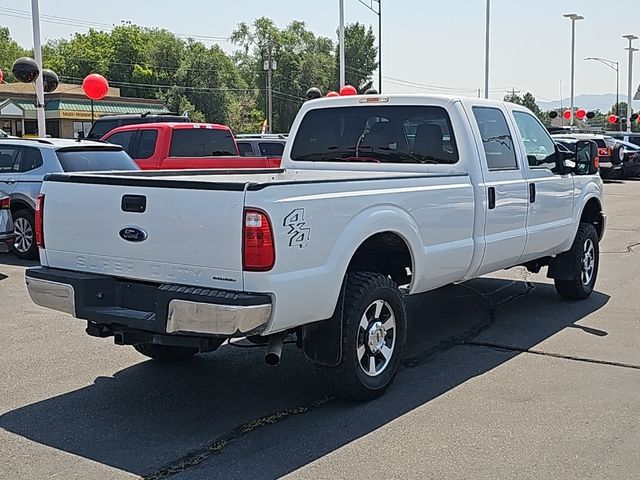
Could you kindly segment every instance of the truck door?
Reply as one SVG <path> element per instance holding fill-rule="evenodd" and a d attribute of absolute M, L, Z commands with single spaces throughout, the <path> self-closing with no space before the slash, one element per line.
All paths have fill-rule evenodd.
<path fill-rule="evenodd" d="M 519 162 L 512 134 L 508 125 L 505 112 L 500 107 L 472 106 L 472 121 L 477 128 L 476 137 L 483 142 L 479 149 L 483 171 L 485 196 L 484 207 L 486 212 L 485 221 L 485 249 L 481 265 L 477 275 L 491 272 L 517 264 L 524 250 L 526 241 L 526 221 L 528 205 L 528 186 L 523 174 L 522 162 Z"/>
<path fill-rule="evenodd" d="M 520 147 L 526 156 L 529 197 L 527 223 L 527 241 L 522 261 L 529 261 L 557 252 L 557 248 L 573 234 L 574 177 L 570 174 L 561 175 L 557 171 L 558 153 L 554 142 L 546 130 L 534 116 L 526 112 L 514 110 L 513 115 L 519 134 Z"/>

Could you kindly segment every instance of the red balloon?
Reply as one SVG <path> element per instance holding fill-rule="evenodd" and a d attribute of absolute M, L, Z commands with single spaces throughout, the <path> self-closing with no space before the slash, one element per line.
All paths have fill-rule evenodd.
<path fill-rule="evenodd" d="M 336 97 L 340 96 L 339 93 L 338 93 L 334 91 L 329 91 L 326 95 L 326 97 Z"/>
<path fill-rule="evenodd" d="M 340 96 L 346 96 L 357 95 L 358 93 L 356 88 L 351 85 L 346 85 L 340 89 Z"/>
<path fill-rule="evenodd" d="M 3 74 L 3 72 L 0 68 L 0 84 L 3 83 L 4 79 Z"/>
<path fill-rule="evenodd" d="M 563 113 L 563 118 L 569 120 L 571 117 L 571 111 L 567 110 L 566 109 Z"/>
<path fill-rule="evenodd" d="M 99 100 L 103 98 L 107 95 L 109 88 L 108 82 L 102 75 L 98 74 L 90 74 L 85 77 L 82 86 L 83 90 L 87 97 L 94 100 Z"/>
<path fill-rule="evenodd" d="M 619 122 L 619 118 L 617 115 L 613 115 L 613 114 L 608 116 L 608 122 L 612 124 L 616 124 Z"/>
<path fill-rule="evenodd" d="M 580 120 L 584 119 L 586 116 L 586 110 L 585 110 L 581 108 L 576 111 L 576 117 Z"/>

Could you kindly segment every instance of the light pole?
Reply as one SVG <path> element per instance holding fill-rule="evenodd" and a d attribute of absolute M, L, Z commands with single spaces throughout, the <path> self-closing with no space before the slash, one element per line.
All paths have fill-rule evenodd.
<path fill-rule="evenodd" d="M 633 53 L 638 50 L 632 46 L 632 41 L 638 39 L 638 37 L 634 35 L 626 35 L 622 37 L 629 41 L 629 46 L 625 50 L 629 50 L 628 77 L 628 96 L 626 118 L 627 116 L 627 131 L 630 132 L 631 128 L 632 103 L 633 97 L 632 98 L 633 62 Z"/>
<path fill-rule="evenodd" d="M 38 66 L 39 73 L 36 79 L 36 94 L 37 102 L 36 109 L 37 115 L 38 135 L 41 139 L 46 137 L 46 125 L 44 105 L 44 94 L 43 71 L 41 47 L 40 21 L 38 0 L 31 0 L 32 14 L 33 35 L 34 43 L 34 54 L 35 60 Z"/>
<path fill-rule="evenodd" d="M 570 126 L 574 126 L 574 104 L 575 84 L 574 86 L 575 80 L 575 22 L 579 20 L 583 20 L 584 17 L 574 13 L 575 14 L 565 14 L 564 17 L 569 18 L 572 22 L 572 29 L 571 52 L 571 76 L 570 95 L 571 99 L 570 114 Z"/>
<path fill-rule="evenodd" d="M 489 99 L 489 57 L 490 35 L 490 0 L 486 0 L 486 14 L 485 37 L 485 99 Z"/>
<path fill-rule="evenodd" d="M 368 2 L 365 0 L 359 0 L 360 4 L 361 3 L 378 16 L 378 69 L 379 83 L 378 87 L 379 93 L 382 93 L 382 21 L 381 4 L 382 0 L 369 0 Z M 377 11 L 374 7 L 374 3 L 378 4 Z"/>
<path fill-rule="evenodd" d="M 339 65 L 339 73 L 340 89 L 345 85 L 346 81 L 345 64 L 345 38 L 344 15 L 344 0 L 339 0 Z"/>
<path fill-rule="evenodd" d="M 590 60 L 597 61 L 601 63 L 610 68 L 616 72 L 616 102 L 615 113 L 619 118 L 619 64 L 617 61 L 609 60 L 604 58 L 598 57 L 587 57 L 582 60 Z"/>

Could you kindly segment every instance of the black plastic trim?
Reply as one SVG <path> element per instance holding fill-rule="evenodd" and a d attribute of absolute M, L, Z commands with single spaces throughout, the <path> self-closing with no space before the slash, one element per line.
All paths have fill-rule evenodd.
<path fill-rule="evenodd" d="M 144 178 L 109 176 L 87 176 L 56 174 L 49 174 L 44 177 L 44 181 L 52 182 L 73 183 L 99 185 L 108 185 L 127 186 L 157 188 L 173 188 L 199 190 L 214 190 L 237 191 L 243 191 L 245 187 L 245 183 L 233 183 L 211 182 L 179 180 L 162 180 L 151 178 Z M 189 173 L 182 172 L 181 176 L 188 175 Z"/>

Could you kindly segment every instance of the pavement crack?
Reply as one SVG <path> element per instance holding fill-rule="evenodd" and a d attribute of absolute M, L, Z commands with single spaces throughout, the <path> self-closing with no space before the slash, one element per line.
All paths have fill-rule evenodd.
<path fill-rule="evenodd" d="M 196 450 L 192 451 L 172 462 L 142 477 L 145 480 L 162 480 L 183 472 L 200 464 L 210 458 L 220 453 L 225 447 L 258 429 L 281 422 L 288 418 L 310 412 L 319 408 L 325 405 L 335 398 L 331 396 L 326 396 L 301 406 L 284 409 L 257 419 L 251 420 L 235 428 L 226 434 L 220 436 L 212 442 Z"/>
<path fill-rule="evenodd" d="M 621 362 L 602 360 L 563 354 L 543 351 L 538 349 L 528 348 L 530 349 L 513 346 L 509 346 L 488 342 L 481 342 L 471 341 L 466 343 L 466 345 L 490 348 L 502 351 L 508 351 L 533 354 L 543 356 L 581 362 L 619 367 L 640 370 L 640 365 L 632 364 Z"/>
<path fill-rule="evenodd" d="M 530 293 L 536 288 L 534 284 L 525 280 L 525 287 L 520 291 L 496 303 L 490 295 L 497 293 L 519 282 L 513 281 L 506 285 L 494 291 L 484 293 L 466 284 L 461 284 L 460 286 L 469 290 L 487 301 L 489 307 L 479 322 L 469 329 L 461 334 L 446 338 L 419 355 L 402 361 L 402 367 L 407 368 L 414 368 L 422 365 L 428 362 L 434 356 L 444 352 L 456 346 L 467 343 L 471 340 L 477 337 L 492 326 L 496 320 L 498 309 L 505 304 Z"/>
<path fill-rule="evenodd" d="M 603 251 L 599 253 L 608 254 L 619 254 L 634 253 L 636 248 L 640 246 L 640 242 L 636 242 L 631 244 L 630 244 L 625 247 L 625 251 Z"/>

